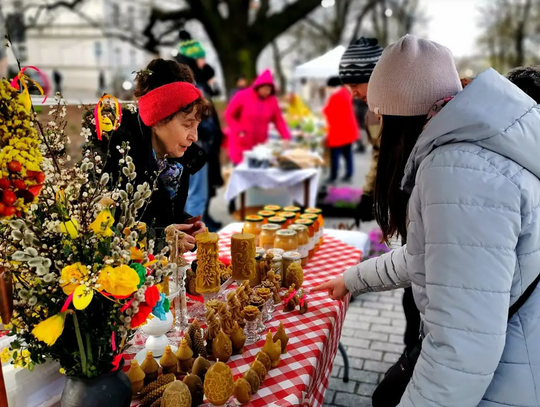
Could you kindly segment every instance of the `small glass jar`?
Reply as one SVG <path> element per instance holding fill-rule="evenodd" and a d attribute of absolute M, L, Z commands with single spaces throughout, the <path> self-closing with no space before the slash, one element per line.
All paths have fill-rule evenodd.
<path fill-rule="evenodd" d="M 263 257 L 263 255 L 259 253 L 257 253 L 255 257 L 256 265 L 255 273 L 254 275 L 249 281 L 250 286 L 253 287 L 260 285 L 261 283 L 260 263 Z"/>
<path fill-rule="evenodd" d="M 285 226 L 285 228 L 288 228 L 288 226 L 292 225 L 296 219 L 296 214 L 293 212 L 282 212 L 278 213 L 278 216 L 286 219 Z"/>
<path fill-rule="evenodd" d="M 298 240 L 297 236 L 296 231 L 287 229 L 283 229 L 276 232 L 276 238 L 274 242 L 274 248 L 279 248 L 285 251 L 298 251 Z"/>
<path fill-rule="evenodd" d="M 268 224 L 268 219 L 271 217 L 276 216 L 276 213 L 272 211 L 262 210 L 258 212 L 258 215 L 262 217 L 263 219 L 263 225 L 266 224 Z"/>
<path fill-rule="evenodd" d="M 300 217 L 301 213 L 301 208 L 296 206 L 288 206 L 283 208 L 283 211 L 288 212 L 295 213 L 297 219 Z"/>
<path fill-rule="evenodd" d="M 305 210 L 305 214 L 314 214 L 318 215 L 320 239 L 321 246 L 324 240 L 324 218 L 322 212 L 322 210 L 318 208 L 309 208 Z"/>
<path fill-rule="evenodd" d="M 298 239 L 298 251 L 301 255 L 301 262 L 302 268 L 306 266 L 308 262 L 309 250 L 309 236 L 308 227 L 304 225 L 298 224 L 294 224 L 290 226 L 289 225 L 289 229 L 296 231 Z"/>
<path fill-rule="evenodd" d="M 272 263 L 271 268 L 275 273 L 280 275 L 282 280 L 283 280 L 282 276 L 283 270 L 283 259 L 282 255 L 278 254 L 274 254 L 273 260 Z"/>
<path fill-rule="evenodd" d="M 275 216 L 273 217 L 268 218 L 268 224 L 275 224 L 279 225 L 280 228 L 283 229 L 285 228 L 286 219 L 282 217 Z"/>
<path fill-rule="evenodd" d="M 259 246 L 259 235 L 261 234 L 263 223 L 263 218 L 258 215 L 249 215 L 245 217 L 245 222 L 243 228 L 242 233 L 247 233 L 255 235 L 255 244 Z"/>
<path fill-rule="evenodd" d="M 276 213 L 281 211 L 282 210 L 281 206 L 275 205 L 266 205 L 263 209 L 263 210 L 268 211 L 272 211 Z"/>
<path fill-rule="evenodd" d="M 288 269 L 291 264 L 296 263 L 301 264 L 301 255 L 299 252 L 293 251 L 288 251 L 290 252 L 285 252 L 283 255 L 283 262 L 282 266 L 283 270 L 282 273 L 282 287 L 288 288 L 290 287 L 286 284 L 287 274 Z"/>
<path fill-rule="evenodd" d="M 269 253 L 273 255 L 274 257 L 277 256 L 281 256 L 283 255 L 285 251 L 282 249 L 277 248 L 274 248 L 267 250 L 267 253 Z"/>
<path fill-rule="evenodd" d="M 314 232 L 316 244 L 315 245 L 315 251 L 318 251 L 320 247 L 321 234 L 320 233 L 320 225 L 318 221 L 318 215 L 314 214 L 304 214 L 302 215 L 301 215 L 300 219 L 308 219 L 313 221 Z"/>
<path fill-rule="evenodd" d="M 315 253 L 315 247 L 316 243 L 315 234 L 315 230 L 313 225 L 313 221 L 309 219 L 303 219 L 301 218 L 297 220 L 296 219 L 295 224 L 303 225 L 307 227 L 308 229 L 309 242 L 308 247 L 308 260 L 312 259 Z"/>
<path fill-rule="evenodd" d="M 268 224 L 266 225 L 262 225 L 261 233 L 259 237 L 259 244 L 266 252 L 270 249 L 274 248 L 274 243 L 277 231 L 281 229 L 281 226 L 277 224 Z"/>

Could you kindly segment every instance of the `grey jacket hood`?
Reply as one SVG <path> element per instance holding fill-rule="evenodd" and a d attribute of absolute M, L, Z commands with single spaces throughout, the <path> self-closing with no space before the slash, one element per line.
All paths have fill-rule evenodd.
<path fill-rule="evenodd" d="M 401 188 L 410 193 L 415 183 L 416 174 L 422 162 L 433 150 L 444 145 L 456 143 L 472 143 L 506 157 L 522 166 L 540 179 L 540 110 L 535 101 L 513 84 L 494 70 L 490 68 L 477 77 L 430 121 L 416 143 L 408 160 Z"/>

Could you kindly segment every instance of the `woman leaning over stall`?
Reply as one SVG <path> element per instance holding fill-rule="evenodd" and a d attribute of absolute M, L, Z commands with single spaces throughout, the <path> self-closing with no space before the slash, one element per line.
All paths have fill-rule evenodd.
<path fill-rule="evenodd" d="M 332 299 L 341 299 L 349 292 L 356 294 L 372 291 L 384 291 L 411 285 L 423 322 L 418 359 L 401 401 L 388 402 L 389 397 L 376 390 L 372 405 L 409 407 L 456 406 L 463 407 L 540 406 L 540 289 L 536 287 L 540 270 L 540 164 L 537 153 L 540 146 L 540 110 L 532 99 L 492 69 L 481 74 L 462 91 L 451 52 L 443 46 L 414 36 L 407 36 L 386 48 L 370 79 L 368 95 L 369 108 L 382 116 L 381 148 L 377 178 L 375 196 L 376 216 L 386 240 L 395 235 L 407 234 L 407 245 L 347 270 L 344 275 L 314 289 L 327 290 Z M 416 355 L 409 353 L 392 374 L 401 375 Z M 385 392 L 399 394 L 397 381 L 388 387 Z"/>
<path fill-rule="evenodd" d="M 113 174 L 119 174 L 119 162 L 122 158 L 121 152 L 125 143 L 129 143 L 129 154 L 132 158 L 136 168 L 137 177 L 134 182 L 136 186 L 148 181 L 152 186 L 157 180 L 157 189 L 153 191 L 150 203 L 142 215 L 142 220 L 158 237 L 162 237 L 164 228 L 173 224 L 180 230 L 185 232 L 184 245 L 189 251 L 195 247 L 195 236 L 206 229 L 202 221 L 193 222 L 190 215 L 184 212 L 189 186 L 189 178 L 203 167 L 206 161 L 204 151 L 196 145 L 198 124 L 210 114 L 210 105 L 195 86 L 193 74 L 187 66 L 161 59 L 154 59 L 136 78 L 135 96 L 139 98 L 137 111 L 123 110 L 122 124 L 119 129 L 111 134 L 110 139 L 111 146 L 104 171 Z M 107 151 L 109 139 L 104 137 L 102 141 L 93 140 L 100 151 Z"/>

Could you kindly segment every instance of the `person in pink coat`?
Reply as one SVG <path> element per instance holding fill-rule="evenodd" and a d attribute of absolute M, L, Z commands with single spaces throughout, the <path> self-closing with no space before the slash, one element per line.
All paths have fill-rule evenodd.
<path fill-rule="evenodd" d="M 251 87 L 237 93 L 231 101 L 225 112 L 225 119 L 229 127 L 228 132 L 228 150 L 231 161 L 236 165 L 243 161 L 243 152 L 250 150 L 257 145 L 267 142 L 268 136 L 269 124 L 273 123 L 284 140 L 290 140 L 290 134 L 280 109 L 275 93 L 275 85 L 270 71 L 266 70 L 255 80 Z"/>

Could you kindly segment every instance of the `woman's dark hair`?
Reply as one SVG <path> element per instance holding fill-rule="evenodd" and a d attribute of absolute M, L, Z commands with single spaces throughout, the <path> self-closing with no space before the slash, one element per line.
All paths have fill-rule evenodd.
<path fill-rule="evenodd" d="M 158 58 L 151 61 L 145 69 L 137 74 L 134 95 L 140 97 L 161 86 L 176 82 L 187 82 L 193 84 L 195 83 L 194 75 L 191 69 L 187 65 L 181 64 L 173 60 L 166 60 Z M 212 110 L 210 102 L 203 98 L 200 98 L 184 107 L 179 111 L 161 121 L 165 123 L 173 119 L 177 113 L 181 112 L 189 114 L 197 107 L 197 119 L 203 120 L 211 116 Z"/>
<path fill-rule="evenodd" d="M 374 195 L 375 211 L 375 217 L 383 233 L 383 238 L 387 243 L 390 238 L 397 235 L 406 239 L 407 225 L 407 210 L 409 194 L 401 190 L 401 184 L 406 164 L 412 150 L 426 123 L 427 116 L 388 116 L 384 115 L 382 121 L 382 125 L 380 137 L 380 149 Z"/>

